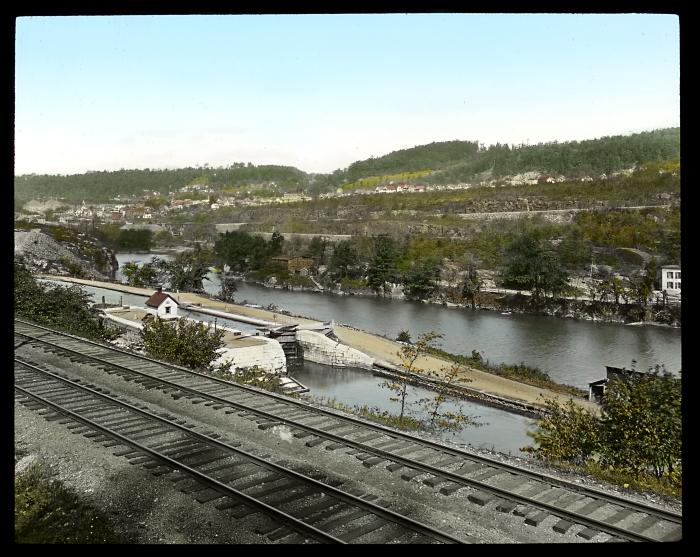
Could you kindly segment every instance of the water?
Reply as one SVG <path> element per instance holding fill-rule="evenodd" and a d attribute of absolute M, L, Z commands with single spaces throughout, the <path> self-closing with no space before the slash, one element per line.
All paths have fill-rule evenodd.
<path fill-rule="evenodd" d="M 441 437 L 460 443 L 486 449 L 494 449 L 500 452 L 522 455 L 519 449 L 533 443 L 526 433 L 534 423 L 533 419 L 499 409 L 470 402 L 458 401 L 448 396 L 447 401 L 440 407 L 440 411 L 456 411 L 461 407 L 463 413 L 474 418 L 481 426 L 468 426 L 456 433 L 443 433 Z M 370 375 L 366 370 L 347 368 L 337 368 L 306 362 L 303 369 L 293 373 L 294 377 L 309 388 L 312 395 L 334 399 L 350 406 L 354 405 L 374 407 L 399 415 L 401 403 L 388 400 L 394 394 L 386 388 L 378 387 L 384 379 Z M 435 396 L 434 392 L 418 387 L 409 386 L 407 402 L 411 403 L 421 398 L 431 398 Z M 426 412 L 418 412 L 415 417 L 426 418 Z"/>
<path fill-rule="evenodd" d="M 421 333 L 433 330 L 444 334 L 441 347 L 449 352 L 468 355 L 475 349 L 492 363 L 527 364 L 547 372 L 553 380 L 586 389 L 589 383 L 605 377 L 605 366 L 630 367 L 633 359 L 640 370 L 663 363 L 670 372 L 681 370 L 681 329 L 650 326 L 633 326 L 519 314 L 503 315 L 493 312 L 370 297 L 349 296 L 271 289 L 250 283 L 238 282 L 235 300 L 266 306 L 273 304 L 294 314 L 324 321 L 331 320 L 394 339 L 401 330 L 409 330 L 414 340 Z M 129 261 L 148 262 L 154 254 L 116 253 L 120 266 Z M 215 295 L 220 289 L 219 276 L 210 272 L 208 281 L 204 281 L 204 290 Z M 172 255 L 157 255 L 170 260 Z"/>
<path fill-rule="evenodd" d="M 369 297 L 349 296 L 271 289 L 239 281 L 235 300 L 264 305 L 273 304 L 292 313 L 325 321 L 331 320 L 394 339 L 401 330 L 409 330 L 414 340 L 420 333 L 432 330 L 445 334 L 440 346 L 449 352 L 468 355 L 475 349 L 492 363 L 522 363 L 542 369 L 555 381 L 588 389 L 588 383 L 605 377 L 605 366 L 630 367 L 632 359 L 637 360 L 637 369 L 644 370 L 657 364 L 665 364 L 668 371 L 677 372 L 681 367 L 681 330 L 654 326 L 632 326 L 609 323 L 598 323 L 543 316 L 512 314 L 507 316 L 494 312 Z M 205 291 L 214 294 L 219 290 L 218 277 L 211 275 L 212 280 L 204 283 Z"/>

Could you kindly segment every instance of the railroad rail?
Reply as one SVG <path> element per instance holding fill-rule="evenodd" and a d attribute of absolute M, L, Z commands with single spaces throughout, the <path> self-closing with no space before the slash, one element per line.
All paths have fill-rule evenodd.
<path fill-rule="evenodd" d="M 331 411 L 311 406 L 283 396 L 220 380 L 176 366 L 31 324 L 16 320 L 15 335 L 81 361 L 100 366 L 106 372 L 143 385 L 147 389 L 157 388 L 175 398 L 185 398 L 228 413 L 236 412 L 258 422 L 261 429 L 287 425 L 298 439 L 308 438 L 305 445 L 312 447 L 324 444 L 327 450 L 351 449 L 366 467 L 383 466 L 408 481 L 414 478 L 437 489 L 445 496 L 464 488 L 469 489 L 468 499 L 478 505 L 494 504 L 498 510 L 523 517 L 526 523 L 535 526 L 551 515 L 558 517 L 554 530 L 563 533 L 576 524 L 585 526 L 577 535 L 589 540 L 601 531 L 615 538 L 632 541 L 672 541 L 680 539 L 682 516 L 655 506 L 646 505 L 539 473 L 516 467 Z"/>
<path fill-rule="evenodd" d="M 267 533 L 271 539 L 279 539 L 297 532 L 327 543 L 349 543 L 372 536 L 375 543 L 388 543 L 401 540 L 405 543 L 459 543 L 463 541 L 363 498 L 348 493 L 241 449 L 239 443 L 218 441 L 217 436 L 198 433 L 184 425 L 153 412 L 143 406 L 139 407 L 31 364 L 15 359 L 15 390 L 20 402 L 26 405 L 48 409 L 50 414 L 44 418 L 77 422 L 67 427 L 107 446 L 123 445 L 127 448 L 114 453 L 152 470 L 156 474 L 176 472 L 175 481 L 195 480 L 181 490 L 194 494 L 201 503 L 223 499 L 216 508 L 234 508 L 249 507 L 274 518 L 277 523 Z"/>

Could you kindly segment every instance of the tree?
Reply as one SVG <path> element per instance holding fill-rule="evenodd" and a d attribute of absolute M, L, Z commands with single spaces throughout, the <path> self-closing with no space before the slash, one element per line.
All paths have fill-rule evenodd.
<path fill-rule="evenodd" d="M 633 373 L 626 377 L 616 377 L 610 380 L 603 404 L 601 461 L 609 466 L 628 471 L 637 476 L 650 472 L 658 478 L 674 473 L 681 464 L 682 428 L 681 406 L 682 392 L 680 378 L 667 373 L 661 373 L 658 365 L 655 370 L 644 374 Z"/>
<path fill-rule="evenodd" d="M 549 415 L 537 422 L 537 430 L 528 434 L 537 442 L 537 447 L 526 447 L 522 449 L 546 460 L 586 465 L 597 459 L 601 466 L 640 478 L 647 476 L 666 479 L 673 485 L 681 486 L 682 435 L 682 397 L 681 378 L 665 372 L 662 366 L 641 374 L 634 372 L 610 379 L 602 404 L 601 418 L 596 417 L 570 400 L 563 406 L 553 401 L 546 401 Z"/>
<path fill-rule="evenodd" d="M 278 231 L 274 231 L 271 237 L 269 247 L 269 255 L 277 255 L 281 254 L 284 242 L 284 238 Z"/>
<path fill-rule="evenodd" d="M 646 307 L 650 295 L 653 290 L 654 283 L 658 267 L 656 259 L 652 259 L 648 261 L 643 270 L 632 274 L 629 278 L 630 286 L 630 291 L 636 302 Z"/>
<path fill-rule="evenodd" d="M 396 282 L 397 272 L 398 249 L 394 240 L 390 237 L 386 235 L 380 235 L 374 238 L 373 257 L 369 265 L 367 278 L 368 284 L 375 292 L 386 292 L 386 284 L 392 282 Z"/>
<path fill-rule="evenodd" d="M 326 239 L 321 237 L 315 236 L 311 241 L 308 248 L 308 252 L 309 256 L 313 259 L 316 266 L 325 264 L 325 252 L 327 244 Z"/>
<path fill-rule="evenodd" d="M 418 367 L 417 362 L 426 353 L 429 346 L 434 340 L 442 337 L 442 335 L 432 331 L 420 334 L 415 343 L 402 345 L 397 354 L 401 362 L 401 368 L 396 377 L 382 383 L 382 386 L 394 392 L 396 396 L 389 399 L 395 402 L 400 402 L 401 406 L 399 418 L 399 423 L 403 421 L 406 410 L 406 403 L 408 391 L 408 386 L 411 375 L 423 373 L 423 369 Z"/>
<path fill-rule="evenodd" d="M 332 257 L 331 258 L 330 265 L 332 273 L 338 278 L 343 278 L 348 276 L 350 267 L 357 264 L 358 259 L 358 255 L 351 242 L 346 240 L 344 240 L 335 245 Z"/>
<path fill-rule="evenodd" d="M 424 357 L 434 345 L 437 340 L 443 338 L 443 335 L 430 330 L 419 335 L 415 343 L 403 344 L 397 354 L 401 361 L 401 370 L 395 378 L 386 381 L 381 385 L 396 394 L 389 399 L 395 402 L 400 402 L 401 408 L 398 420 L 400 425 L 404 421 L 408 406 L 407 399 L 409 382 L 412 375 L 420 374 L 439 379 L 442 384 L 435 396 L 423 398 L 411 404 L 423 409 L 428 417 L 427 425 L 429 429 L 436 430 L 457 431 L 465 425 L 475 422 L 473 418 L 464 414 L 461 407 L 456 411 L 442 411 L 442 407 L 447 400 L 446 392 L 450 387 L 462 375 L 464 367 L 455 363 L 448 368 L 443 367 L 439 372 L 421 369 L 418 365 L 419 358 Z M 405 329 L 399 336 L 410 340 L 411 334 Z M 461 377 L 462 381 L 469 383 L 469 379 Z"/>
<path fill-rule="evenodd" d="M 144 346 L 149 354 L 153 357 L 195 369 L 211 369 L 211 363 L 219 357 L 217 350 L 225 345 L 222 339 L 224 330 L 213 330 L 212 326 L 182 318 L 178 319 L 176 323 L 169 322 L 156 317 L 149 316 L 145 319 L 142 334 Z"/>
<path fill-rule="evenodd" d="M 150 263 L 145 263 L 140 266 L 134 262 L 128 262 L 123 267 L 122 272 L 126 278 L 129 285 L 139 287 L 150 286 L 156 284 L 156 280 L 158 275 L 157 271 L 154 265 Z"/>
<path fill-rule="evenodd" d="M 428 375 L 440 379 L 444 386 L 440 387 L 437 393 L 434 397 L 427 397 L 418 401 L 427 413 L 429 417 L 429 428 L 434 430 L 449 431 L 455 432 L 460 430 L 466 425 L 477 425 L 474 418 L 463 413 L 461 404 L 457 411 L 443 411 L 442 408 L 447 399 L 446 391 L 458 380 L 463 373 L 465 368 L 458 363 L 454 363 L 447 368 L 442 368 L 440 374 L 433 372 L 428 372 Z M 462 382 L 471 382 L 471 379 L 461 377 Z"/>
<path fill-rule="evenodd" d="M 476 300 L 483 284 L 483 282 L 479 277 L 475 267 L 470 267 L 467 271 L 462 289 L 462 297 L 470 301 L 472 309 L 475 309 L 476 305 Z"/>
<path fill-rule="evenodd" d="M 24 318 L 38 324 L 66 331 L 72 334 L 89 338 L 105 340 L 115 338 L 119 332 L 111 328 L 104 326 L 102 322 L 90 308 L 91 296 L 77 286 L 67 287 L 61 286 L 45 287 L 37 283 L 31 273 L 21 261 L 15 260 L 14 265 L 14 311 L 16 316 Z"/>
<path fill-rule="evenodd" d="M 525 447 L 521 450 L 534 454 L 537 457 L 547 461 L 585 464 L 599 448 L 601 429 L 599 420 L 589 411 L 569 399 L 563 406 L 553 400 L 545 400 L 548 415 L 537 422 L 537 431 L 527 433 L 537 443 L 536 447 Z"/>
<path fill-rule="evenodd" d="M 203 285 L 203 280 L 209 280 L 207 276 L 209 270 L 209 266 L 203 255 L 198 249 L 194 251 L 187 251 L 178 253 L 173 261 L 166 263 L 166 268 L 169 275 L 170 287 L 171 290 L 179 290 L 200 292 L 204 290 Z"/>
<path fill-rule="evenodd" d="M 226 302 L 234 302 L 234 294 L 237 290 L 237 286 L 233 277 L 226 273 L 221 273 L 220 277 L 221 284 L 220 291 L 218 298 Z"/>
<path fill-rule="evenodd" d="M 434 259 L 424 259 L 414 263 L 413 267 L 404 275 L 404 293 L 408 299 L 425 299 L 430 297 L 434 292 L 436 288 L 436 283 L 439 273 L 439 269 L 437 263 Z"/>
<path fill-rule="evenodd" d="M 509 260 L 503 274 L 504 284 L 511 287 L 531 290 L 533 297 L 546 296 L 548 292 L 555 295 L 561 292 L 567 285 L 568 276 L 562 267 L 555 253 L 544 247 L 541 241 L 532 234 L 525 234 L 513 241 L 508 249 Z"/>
<path fill-rule="evenodd" d="M 411 344 L 411 335 L 409 331 L 407 330 L 401 330 L 397 336 L 396 340 L 400 342 L 407 343 Z"/>

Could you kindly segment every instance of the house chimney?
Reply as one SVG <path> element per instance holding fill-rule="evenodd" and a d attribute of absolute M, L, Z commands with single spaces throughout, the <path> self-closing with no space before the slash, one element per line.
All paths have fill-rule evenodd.
<path fill-rule="evenodd" d="M 157 288 L 157 292 L 160 293 L 162 292 L 162 286 L 158 286 Z"/>

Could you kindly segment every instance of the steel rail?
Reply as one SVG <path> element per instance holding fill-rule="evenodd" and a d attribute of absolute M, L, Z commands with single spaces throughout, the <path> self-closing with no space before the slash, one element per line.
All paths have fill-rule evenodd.
<path fill-rule="evenodd" d="M 75 389 L 84 391 L 130 411 L 166 425 L 202 442 L 241 456 L 263 467 L 312 485 L 321 491 L 326 492 L 343 502 L 362 508 L 399 525 L 407 527 L 416 532 L 446 543 L 465 543 L 464 541 L 400 514 L 354 496 L 290 469 L 266 460 L 244 450 L 232 446 L 174 423 L 130 404 L 71 381 L 34 365 L 15 358 L 15 362 L 27 367 L 36 373 L 40 373 Z M 241 496 L 248 500 L 254 501 L 266 510 L 272 509 L 278 514 L 283 512 L 270 506 L 206 476 L 148 448 L 104 427 L 67 409 L 62 409 L 88 425 L 94 425 L 111 435 L 115 435 L 141 450 L 165 460 L 176 468 L 183 468 L 197 476 L 197 479 L 203 478 L 205 483 L 214 482 L 212 486 L 234 492 L 236 496 Z M 307 525 L 307 529 L 311 528 L 316 532 L 328 536 L 330 535 Z M 285 520 L 289 519 L 304 524 L 293 517 L 285 515 Z M 27 394 L 32 393 L 19 386 L 14 386 Z M 333 541 L 344 543 L 334 537 Z"/>

